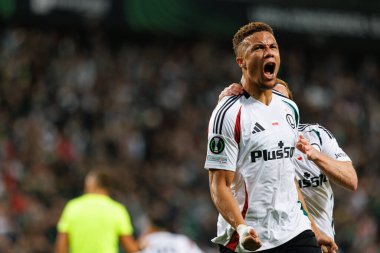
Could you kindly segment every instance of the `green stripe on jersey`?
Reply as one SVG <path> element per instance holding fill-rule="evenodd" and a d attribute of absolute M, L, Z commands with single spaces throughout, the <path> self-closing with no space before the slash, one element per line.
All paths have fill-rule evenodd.
<path fill-rule="evenodd" d="M 298 200 L 298 202 L 300 205 L 300 209 L 302 210 L 304 215 L 308 217 L 308 214 L 304 208 L 300 200 Z"/>
<path fill-rule="evenodd" d="M 311 132 L 315 132 L 318 138 L 319 138 L 320 144 L 321 145 L 322 145 L 322 141 L 319 131 L 312 129 Z"/>

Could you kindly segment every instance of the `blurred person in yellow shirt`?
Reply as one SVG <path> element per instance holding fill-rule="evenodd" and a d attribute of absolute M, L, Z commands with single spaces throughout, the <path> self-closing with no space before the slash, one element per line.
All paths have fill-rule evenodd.
<path fill-rule="evenodd" d="M 130 217 L 125 207 L 120 203 L 112 199 L 109 195 L 114 182 L 110 173 L 106 170 L 93 170 L 86 176 L 84 187 L 85 192 L 82 196 L 72 199 L 66 204 L 57 226 L 58 233 L 55 247 L 56 253 L 67 253 L 69 249 L 71 253 L 115 253 L 119 252 L 119 242 L 125 252 L 137 252 L 139 249 L 138 245 L 133 236 L 133 229 Z"/>

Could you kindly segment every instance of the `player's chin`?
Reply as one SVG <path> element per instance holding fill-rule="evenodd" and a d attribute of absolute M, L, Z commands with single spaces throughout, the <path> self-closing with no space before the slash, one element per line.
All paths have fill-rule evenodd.
<path fill-rule="evenodd" d="M 264 90 L 272 90 L 276 85 L 276 79 L 272 79 L 274 80 L 268 80 L 263 82 L 261 86 L 261 89 Z"/>

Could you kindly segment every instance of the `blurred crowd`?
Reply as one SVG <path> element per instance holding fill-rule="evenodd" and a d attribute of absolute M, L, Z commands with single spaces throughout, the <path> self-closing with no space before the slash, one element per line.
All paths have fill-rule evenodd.
<path fill-rule="evenodd" d="M 118 173 L 119 185 L 113 196 L 126 206 L 131 215 L 137 237 L 147 223 L 147 209 L 166 213 L 170 229 L 190 236 L 208 253 L 217 253 L 210 240 L 216 233 L 217 212 L 211 201 L 208 185 L 208 173 L 203 167 L 206 153 L 208 120 L 223 88 L 233 82 L 239 81 L 240 71 L 235 63 L 230 42 L 210 39 L 195 39 L 187 40 L 144 35 L 120 38 L 118 34 L 76 31 L 50 31 L 16 28 L 0 29 L 0 253 L 48 253 L 53 251 L 57 222 L 64 205 L 68 200 L 81 194 L 84 176 L 91 168 L 108 167 Z M 351 50 L 327 47 L 315 48 L 307 44 L 297 45 L 283 43 L 279 40 L 282 63 L 280 77 L 289 83 L 300 109 L 302 123 L 319 123 L 330 130 L 353 161 L 359 177 L 359 186 L 357 192 L 349 192 L 334 186 L 336 240 L 342 253 L 380 253 L 380 164 L 377 159 L 380 148 L 380 58 L 369 51 L 353 54 Z"/>

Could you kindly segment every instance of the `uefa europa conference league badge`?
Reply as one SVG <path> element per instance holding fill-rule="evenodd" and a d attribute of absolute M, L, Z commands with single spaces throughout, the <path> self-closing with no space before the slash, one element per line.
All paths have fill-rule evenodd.
<path fill-rule="evenodd" d="M 212 138 L 209 144 L 209 148 L 211 152 L 215 154 L 219 154 L 223 152 L 225 145 L 224 140 L 220 137 L 216 136 Z"/>

